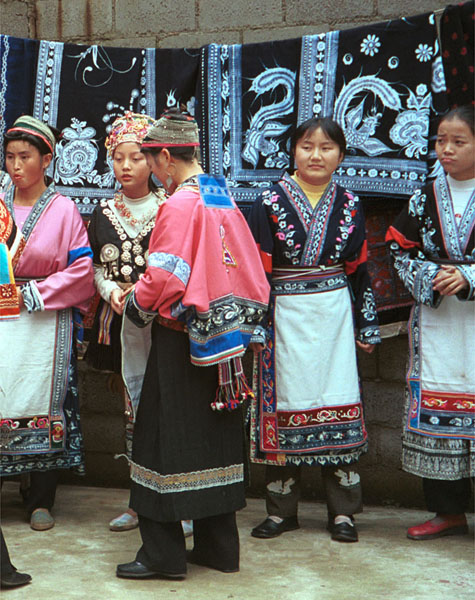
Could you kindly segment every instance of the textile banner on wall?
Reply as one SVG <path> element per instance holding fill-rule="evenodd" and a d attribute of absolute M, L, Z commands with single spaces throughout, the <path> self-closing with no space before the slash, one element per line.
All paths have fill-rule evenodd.
<path fill-rule="evenodd" d="M 358 194 L 406 198 L 423 185 L 429 174 L 433 174 L 435 160 L 430 125 L 436 115 L 446 110 L 444 74 L 434 14 L 423 14 L 415 17 L 311 36 L 296 40 L 248 45 L 210 45 L 203 49 L 197 117 L 202 125 L 206 168 L 211 172 L 225 176 L 237 201 L 252 202 L 261 188 L 278 179 L 278 172 L 290 164 L 288 138 L 296 125 L 314 116 L 331 116 L 338 122 L 344 131 L 348 146 L 348 154 L 337 173 L 337 182 Z"/>
<path fill-rule="evenodd" d="M 401 315 L 391 312 L 411 301 L 392 273 L 383 240 L 384 231 L 407 198 L 436 172 L 430 123 L 447 109 L 444 74 L 433 13 L 291 40 L 245 45 L 211 45 L 198 49 L 137 49 L 79 45 L 0 36 L 0 128 L 2 134 L 20 114 L 31 114 L 63 131 L 54 166 L 50 172 L 59 191 L 73 199 L 86 220 L 103 197 L 112 197 L 116 185 L 110 160 L 105 153 L 104 142 L 114 118 L 128 109 L 156 117 L 166 108 L 184 104 L 200 125 L 204 168 L 211 173 L 225 176 L 233 195 L 245 214 L 261 190 L 279 179 L 282 170 L 292 168 L 288 141 L 297 124 L 313 116 L 333 116 L 343 128 L 348 144 L 348 154 L 336 174 L 337 182 L 364 197 L 369 241 L 369 263 L 379 310 L 385 310 L 389 320 L 397 320 Z"/>
<path fill-rule="evenodd" d="M 194 106 L 194 96 L 199 63 L 199 51 L 187 50 L 128 49 L 96 46 L 86 46 L 44 41 L 38 42 L 1 36 L 1 56 L 0 106 L 5 106 L 2 122 L 3 132 L 21 114 L 28 113 L 60 129 L 64 133 L 56 148 L 56 161 L 49 173 L 61 193 L 72 198 L 84 216 L 89 216 L 99 201 L 113 195 L 116 184 L 110 159 L 105 152 L 104 141 L 115 118 L 128 110 L 156 116 L 166 108 L 181 103 Z"/>

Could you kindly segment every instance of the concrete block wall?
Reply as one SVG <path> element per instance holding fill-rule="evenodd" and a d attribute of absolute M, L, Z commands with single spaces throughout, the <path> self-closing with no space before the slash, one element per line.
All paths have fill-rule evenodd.
<path fill-rule="evenodd" d="M 174 0 L 32 0 L 0 0 L 0 32 L 14 36 L 123 47 L 198 47 L 210 43 L 251 43 L 282 39 L 346 28 L 441 9 L 449 3 L 445 0 L 302 0 L 262 0 L 252 3 L 245 0 L 190 0 L 181 3 Z M 400 467 L 400 440 L 404 392 L 404 376 L 407 348 L 407 336 L 388 339 L 370 356 L 361 354 L 360 363 L 369 440 L 369 452 L 359 462 L 366 502 L 423 506 L 420 483 L 417 479 L 403 472 Z M 123 403 L 120 396 L 109 389 L 108 376 L 91 370 L 82 362 L 79 370 L 83 428 L 85 439 L 87 476 L 81 480 L 65 472 L 63 481 L 109 486 L 128 486 L 128 469 L 125 460 L 114 460 L 114 455 L 124 451 Z M 322 499 L 319 470 L 306 468 L 304 474 L 303 485 L 305 497 Z M 251 494 L 261 494 L 263 490 L 263 467 L 253 465 L 251 471 L 252 481 Z"/>
<path fill-rule="evenodd" d="M 261 0 L 250 3 L 246 0 L 190 0 L 186 1 L 166 0 L 57 0 L 0 0 L 0 32 L 22 37 L 124 47 L 198 47 L 210 43 L 250 43 L 297 37 L 307 34 L 329 31 L 421 13 L 443 8 L 448 4 L 447 0 L 341 0 Z"/>

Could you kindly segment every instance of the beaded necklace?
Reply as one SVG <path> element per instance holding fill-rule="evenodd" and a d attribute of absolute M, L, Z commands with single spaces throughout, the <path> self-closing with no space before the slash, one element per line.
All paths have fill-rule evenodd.
<path fill-rule="evenodd" d="M 123 198 L 123 193 L 119 190 L 114 196 L 114 204 L 118 212 L 123 219 L 133 228 L 137 228 L 137 226 L 143 227 L 156 213 L 156 208 L 147 213 L 139 219 L 133 216 L 129 208 L 127 207 Z"/>

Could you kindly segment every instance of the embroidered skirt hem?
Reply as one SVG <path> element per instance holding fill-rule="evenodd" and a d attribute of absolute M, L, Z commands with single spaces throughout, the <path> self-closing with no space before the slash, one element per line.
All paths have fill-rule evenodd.
<path fill-rule="evenodd" d="M 17 475 L 34 471 L 45 471 L 59 469 L 70 469 L 81 475 L 85 474 L 83 440 L 80 423 L 78 390 L 77 385 L 77 359 L 73 353 L 70 364 L 67 391 L 63 407 L 65 422 L 65 432 L 66 438 L 65 447 L 63 451 L 40 454 L 28 454 L 8 455 L 0 452 L 0 477 Z"/>
<path fill-rule="evenodd" d="M 284 458 L 268 458 L 264 455 L 252 456 L 250 460 L 255 464 L 261 464 L 279 466 L 288 466 L 292 465 L 299 466 L 328 466 L 347 465 L 356 463 L 363 454 L 367 453 L 368 449 L 368 444 L 366 441 L 362 446 L 345 453 L 322 454 L 306 455 L 284 455 Z"/>
<path fill-rule="evenodd" d="M 167 522 L 185 519 L 198 519 L 235 511 L 245 506 L 243 417 L 240 410 L 222 413 L 214 412 L 209 405 L 215 398 L 218 382 L 218 367 L 194 367 L 190 361 L 188 337 L 185 333 L 173 330 L 154 322 L 152 328 L 152 345 L 145 374 L 134 430 L 131 467 L 131 507 L 141 515 L 156 521 Z"/>
<path fill-rule="evenodd" d="M 475 442 L 471 440 L 457 439 L 447 439 L 433 436 L 421 435 L 412 432 L 404 431 L 402 441 L 402 466 L 403 470 L 417 476 L 432 479 L 452 481 L 475 476 Z M 406 387 L 406 398 L 404 422 L 406 422 L 408 412 L 410 408 L 410 397 Z"/>

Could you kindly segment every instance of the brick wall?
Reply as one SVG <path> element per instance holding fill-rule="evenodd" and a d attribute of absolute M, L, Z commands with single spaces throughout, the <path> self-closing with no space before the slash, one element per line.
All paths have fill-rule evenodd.
<path fill-rule="evenodd" d="M 246 0 L 190 0 L 186 2 L 166 0 L 0 0 L 0 32 L 16 36 L 91 44 L 100 44 L 123 47 L 198 47 L 210 43 L 247 43 L 289 38 L 381 21 L 443 8 L 448 4 L 445 0 L 292 0 L 260 0 L 251 4 Z M 366 502 L 422 506 L 422 498 L 419 480 L 402 472 L 400 465 L 400 439 L 404 390 L 404 374 L 407 349 L 407 336 L 387 339 L 371 356 L 360 355 L 370 450 L 359 462 Z M 108 388 L 108 376 L 91 371 L 85 364 L 80 364 L 80 381 L 83 427 L 85 439 L 87 476 L 84 482 L 92 485 L 127 486 L 127 467 L 124 460 L 114 461 L 113 455 L 124 451 L 122 399 Z M 306 496 L 321 498 L 321 486 L 314 483 L 319 477 L 318 469 L 306 469 L 303 482 Z M 252 466 L 252 493 L 261 493 L 263 485 L 263 468 Z M 78 481 L 65 474 L 65 481 Z"/>

